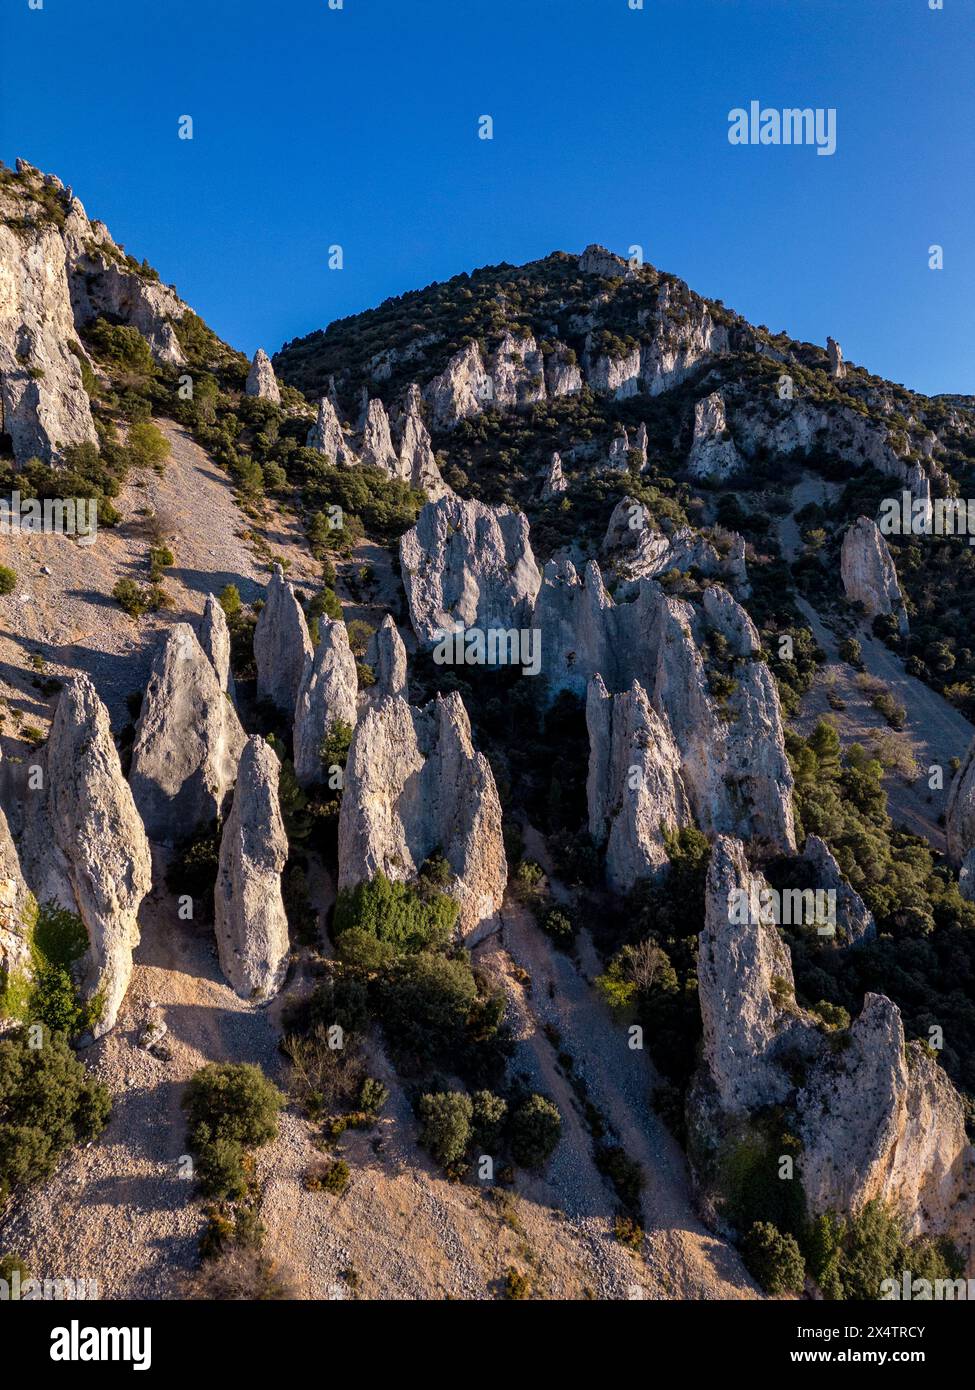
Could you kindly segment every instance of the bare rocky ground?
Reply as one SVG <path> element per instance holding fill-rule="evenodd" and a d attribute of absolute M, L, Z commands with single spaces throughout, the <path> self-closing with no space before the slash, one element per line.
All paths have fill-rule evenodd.
<path fill-rule="evenodd" d="M 289 573 L 299 582 L 318 573 L 295 520 L 268 507 L 258 524 L 244 516 L 236 504 L 229 479 L 179 425 L 157 420 L 170 442 L 171 454 L 160 473 L 145 471 L 129 480 L 115 504 L 123 519 L 117 527 L 100 528 L 93 544 L 83 545 L 68 537 L 48 534 L 0 535 L 0 562 L 16 570 L 19 581 L 15 593 L 0 599 L 0 694 L 22 717 L 22 723 L 46 730 L 56 697 L 47 700 L 32 681 L 84 671 L 91 676 L 117 730 L 127 722 L 126 701 L 131 692 L 144 688 L 159 634 L 175 621 L 192 620 L 202 613 L 207 594 L 236 583 L 246 603 L 261 595 L 269 569 L 247 532 L 256 531 L 276 557 L 290 560 Z M 145 529 L 146 512 L 156 512 L 171 531 L 175 563 L 163 579 L 174 608 L 133 622 L 110 595 L 121 577 L 148 583 L 148 553 L 152 542 Z M 2 726 L 7 752 L 16 726 L 9 715 Z M 38 657 L 45 663 L 42 675 L 35 670 Z"/>
<path fill-rule="evenodd" d="M 858 673 L 838 656 L 839 643 L 847 634 L 855 635 L 861 643 L 864 673 L 882 682 L 908 713 L 904 732 L 895 736 L 917 764 L 917 776 L 910 779 L 893 770 L 884 781 L 893 822 L 928 839 L 937 849 L 944 849 L 944 831 L 938 820 L 944 813 L 952 775 L 949 764 L 953 757 L 963 757 L 975 730 L 959 711 L 924 683 L 908 675 L 900 657 L 871 635 L 869 623 L 851 614 L 850 622 L 839 631 L 839 624 L 829 622 L 802 598 L 798 605 L 827 657 L 803 703 L 802 711 L 794 726 L 806 736 L 821 718 L 830 717 L 845 747 L 856 741 L 869 748 L 878 737 L 887 737 L 892 733 L 882 714 L 870 706 L 870 695 L 857 680 Z M 793 512 L 811 501 L 827 505 L 837 487 L 807 476 L 792 492 Z M 793 515 L 779 520 L 779 536 L 785 558 L 792 561 L 800 552 L 802 543 Z M 928 784 L 928 769 L 935 765 L 943 769 L 943 788 L 931 791 Z"/>

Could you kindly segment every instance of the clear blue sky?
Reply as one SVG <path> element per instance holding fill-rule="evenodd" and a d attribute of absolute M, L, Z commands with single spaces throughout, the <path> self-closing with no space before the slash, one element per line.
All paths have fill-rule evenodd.
<path fill-rule="evenodd" d="M 38 12 L 24 0 L 3 0 L 1 18 L 0 154 L 8 164 L 18 155 L 61 175 L 134 255 L 147 257 L 220 334 L 241 349 L 268 348 L 405 290 L 487 263 L 524 261 L 598 240 L 619 251 L 639 242 L 648 260 L 768 327 L 821 343 L 835 335 L 849 358 L 919 390 L 975 392 L 975 12 L 972 0 L 947 0 L 939 13 L 924 0 L 649 0 L 636 12 L 623 0 L 346 0 L 340 12 L 323 0 L 46 0 Z M 838 150 L 830 159 L 804 147 L 733 147 L 727 142 L 728 112 L 755 99 L 767 106 L 836 107 Z M 494 141 L 476 139 L 477 117 L 494 116 Z M 945 270 L 928 270 L 927 247 L 944 245 Z M 195 121 L 193 142 L 177 139 L 177 121 L 185 113 Z M 330 243 L 344 246 L 345 269 L 327 270 Z"/>

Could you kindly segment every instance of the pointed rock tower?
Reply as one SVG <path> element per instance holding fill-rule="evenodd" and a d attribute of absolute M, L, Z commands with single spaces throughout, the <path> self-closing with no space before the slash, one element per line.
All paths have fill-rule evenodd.
<path fill-rule="evenodd" d="M 254 633 L 253 647 L 257 670 L 257 698 L 268 700 L 290 719 L 294 717 L 298 692 L 304 673 L 306 660 L 312 658 L 313 650 L 306 619 L 291 584 L 285 580 L 282 566 L 275 565 Z"/>
<path fill-rule="evenodd" d="M 239 995 L 250 1000 L 268 999 L 278 992 L 285 977 L 289 951 L 288 925 L 281 892 L 281 875 L 288 856 L 288 843 L 278 802 L 279 761 L 273 749 L 257 735 L 248 740 L 240 760 L 233 805 L 223 830 L 215 895 L 215 931 L 221 970 Z"/>
<path fill-rule="evenodd" d="M 150 839 L 170 846 L 204 828 L 221 816 L 233 785 L 245 735 L 232 704 L 223 691 L 214 668 L 189 625 L 182 622 L 171 627 L 154 661 L 135 734 L 130 775 L 132 791 Z"/>
<path fill-rule="evenodd" d="M 247 395 L 266 400 L 276 405 L 280 404 L 281 397 L 280 390 L 270 359 L 263 349 L 259 348 L 256 352 L 246 380 L 245 391 Z"/>

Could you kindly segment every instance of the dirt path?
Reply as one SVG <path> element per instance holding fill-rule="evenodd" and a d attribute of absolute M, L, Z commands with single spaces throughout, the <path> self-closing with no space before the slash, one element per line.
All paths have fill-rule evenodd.
<path fill-rule="evenodd" d="M 650 1298 L 715 1299 L 758 1297 L 757 1291 L 732 1247 L 709 1232 L 695 1213 L 686 1166 L 678 1146 L 649 1105 L 656 1078 L 646 1051 L 628 1047 L 628 1037 L 599 1002 L 591 982 L 601 969 L 587 932 L 578 937 L 578 963 L 552 947 L 528 913 L 514 904 L 505 910 L 503 943 L 513 962 L 530 977 L 532 983 L 528 1008 L 538 1047 L 544 1048 L 548 1041 L 541 1030 L 555 1029 L 559 1047 L 572 1057 L 574 1070 L 585 1082 L 588 1095 L 615 1132 L 616 1141 L 642 1166 L 647 1181 L 643 1192 L 644 1264 L 639 1282 Z M 578 1156 L 592 1147 L 582 1123 L 574 1090 L 553 1070 L 555 1054 L 548 1043 L 552 1061 L 542 1067 L 563 1111 L 570 1106 L 575 1130 L 571 1144 L 573 1180 L 576 1184 L 585 1165 Z M 590 1200 L 610 1229 L 618 1203 L 592 1165 L 603 1192 Z"/>

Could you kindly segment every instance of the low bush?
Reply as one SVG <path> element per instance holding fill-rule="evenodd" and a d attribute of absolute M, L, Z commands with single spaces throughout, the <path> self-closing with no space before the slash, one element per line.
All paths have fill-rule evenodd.
<path fill-rule="evenodd" d="M 246 1150 L 264 1144 L 276 1136 L 278 1127 L 277 1115 L 285 1098 L 254 1064 L 211 1063 L 199 1070 L 188 1083 L 182 1102 L 188 1118 L 190 1149 L 197 1157 L 197 1176 L 202 1188 L 208 1195 L 232 1201 L 240 1199 L 247 1187 Z"/>
<path fill-rule="evenodd" d="M 742 1245 L 742 1252 L 747 1268 L 766 1292 L 774 1296 L 790 1293 L 801 1293 L 804 1286 L 805 1264 L 798 1243 L 792 1235 L 780 1231 L 772 1223 L 756 1222 L 751 1227 Z"/>
<path fill-rule="evenodd" d="M 14 1188 L 46 1179 L 53 1171 L 60 1155 L 71 1145 L 96 1138 L 106 1126 L 111 1106 L 109 1093 L 101 1083 L 92 1078 L 61 1035 L 44 1031 L 40 1047 L 25 1028 L 18 1028 L 0 1043 L 0 1201 Z"/>
<path fill-rule="evenodd" d="M 532 1094 L 514 1110 L 511 1119 L 511 1151 L 516 1162 L 523 1167 L 533 1169 L 541 1168 L 553 1152 L 560 1138 L 562 1122 L 558 1109 L 551 1101 L 540 1095 Z"/>
<path fill-rule="evenodd" d="M 462 1092 L 443 1092 L 421 1095 L 418 1104 L 418 1114 L 421 1122 L 420 1142 L 442 1166 L 447 1167 L 463 1158 L 470 1142 L 473 1107 L 470 1097 Z"/>

